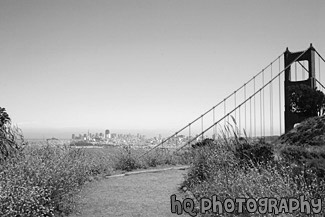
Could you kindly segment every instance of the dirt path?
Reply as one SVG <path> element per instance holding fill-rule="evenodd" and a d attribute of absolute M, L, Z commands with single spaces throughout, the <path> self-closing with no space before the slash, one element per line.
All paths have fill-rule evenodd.
<path fill-rule="evenodd" d="M 183 181 L 183 177 L 186 173 L 186 170 L 173 169 L 157 172 L 143 173 L 135 174 L 119 177 L 113 177 L 92 183 L 80 194 L 81 198 L 78 204 L 78 213 L 71 215 L 71 217 L 113 217 L 118 216 L 129 217 L 158 217 L 179 216 L 171 213 L 170 202 L 170 195 L 175 194 L 177 195 L 177 199 L 181 196 L 177 189 Z"/>

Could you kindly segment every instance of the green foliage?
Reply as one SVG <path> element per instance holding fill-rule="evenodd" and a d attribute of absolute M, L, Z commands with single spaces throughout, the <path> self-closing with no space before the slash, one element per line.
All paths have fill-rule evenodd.
<path fill-rule="evenodd" d="M 298 85 L 294 85 L 288 87 L 291 112 L 304 116 L 309 117 L 317 116 L 321 111 L 324 106 L 325 101 L 325 97 L 324 93 L 318 90 L 310 88 L 309 86 L 302 84 Z"/>

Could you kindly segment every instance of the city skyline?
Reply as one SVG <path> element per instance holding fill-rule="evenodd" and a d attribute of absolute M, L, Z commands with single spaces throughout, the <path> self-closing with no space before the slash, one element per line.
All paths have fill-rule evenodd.
<path fill-rule="evenodd" d="M 5 0 L 0 2 L 0 29 L 2 34 L 0 44 L 1 49 L 0 81 L 1 103 L 0 107 L 4 107 L 12 119 L 23 131 L 26 138 L 56 137 L 61 138 L 70 138 L 73 132 L 92 130 L 96 131 L 110 129 L 115 132 L 150 135 L 167 135 L 178 130 L 231 93 L 268 64 L 288 47 L 292 51 L 300 51 L 306 49 L 311 42 L 321 54 L 325 55 L 325 35 L 322 22 L 325 18 L 325 3 L 321 1 L 275 1 L 271 2 L 259 1 L 153 1 L 144 0 L 136 1 L 64 1 L 15 1 Z"/>

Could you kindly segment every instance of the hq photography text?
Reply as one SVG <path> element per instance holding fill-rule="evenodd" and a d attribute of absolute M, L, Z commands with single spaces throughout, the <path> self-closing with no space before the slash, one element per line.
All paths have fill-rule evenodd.
<path fill-rule="evenodd" d="M 193 199 L 189 198 L 185 198 L 182 202 L 176 199 L 176 195 L 174 194 L 170 196 L 171 210 L 172 213 L 179 215 L 186 213 L 193 217 L 197 216 L 198 212 L 202 214 L 209 213 L 219 214 L 230 213 L 244 213 L 242 212 L 265 214 L 273 214 L 277 215 L 281 213 L 293 214 L 298 212 L 306 214 L 317 214 L 321 213 L 322 209 L 322 199 L 316 199 L 306 200 L 303 195 L 298 198 L 283 198 L 279 199 L 275 198 L 268 198 L 268 197 L 256 199 L 252 198 L 228 198 L 223 201 L 218 200 L 217 196 L 215 194 L 210 198 L 201 198 L 197 207 Z"/>

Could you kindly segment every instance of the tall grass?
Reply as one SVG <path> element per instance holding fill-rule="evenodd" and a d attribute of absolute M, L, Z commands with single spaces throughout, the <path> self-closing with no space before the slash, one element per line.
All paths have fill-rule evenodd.
<path fill-rule="evenodd" d="M 218 196 L 218 200 L 223 201 L 227 198 L 252 198 L 256 199 L 268 197 L 279 198 L 299 198 L 300 195 L 305 195 L 306 199 L 317 198 L 323 198 L 325 195 L 325 191 L 323 187 L 325 183 L 323 179 L 321 179 L 310 169 L 295 166 L 289 162 L 283 161 L 278 161 L 268 158 L 260 158 L 259 152 L 268 155 L 266 150 L 273 151 L 271 145 L 261 141 L 256 142 L 251 141 L 247 138 L 239 138 L 237 131 L 233 129 L 231 138 L 227 136 L 229 132 L 223 134 L 216 140 L 210 144 L 196 149 L 194 161 L 187 175 L 183 184 L 189 190 L 193 193 L 197 200 L 204 198 L 211 198 L 213 194 Z M 220 216 L 219 214 L 207 213 L 201 216 Z M 246 212 L 241 216 L 255 216 L 259 214 L 250 214 Z M 224 216 L 236 216 L 240 214 L 232 213 Z M 292 216 L 304 216 L 297 212 Z"/>
<path fill-rule="evenodd" d="M 88 152 L 83 149 L 72 149 L 68 147 L 61 147 L 41 146 L 39 147 L 29 147 L 25 149 L 23 156 L 16 157 L 6 161 L 0 165 L 0 216 L 51 216 L 71 213 L 74 207 L 74 195 L 91 176 L 104 173 L 109 174 L 112 170 L 110 161 L 103 156 Z"/>
<path fill-rule="evenodd" d="M 157 149 L 143 156 L 141 155 L 147 150 L 141 149 L 134 149 L 127 147 L 125 147 L 119 150 L 121 151 L 116 155 L 114 162 L 114 168 L 117 170 L 122 170 L 129 171 L 137 169 L 145 169 L 150 167 L 154 167 L 166 165 L 175 165 L 182 164 L 180 165 L 188 164 L 191 160 L 191 151 L 174 152 L 174 150 L 164 149 Z"/>

